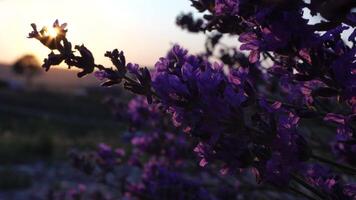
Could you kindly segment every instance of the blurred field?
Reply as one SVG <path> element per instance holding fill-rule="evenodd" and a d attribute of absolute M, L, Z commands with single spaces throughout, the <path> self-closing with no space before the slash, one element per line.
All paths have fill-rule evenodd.
<path fill-rule="evenodd" d="M 12 199 L 8 196 L 1 196 L 2 192 L 14 189 L 25 189 L 35 184 L 33 174 L 35 166 L 41 165 L 41 173 L 48 173 L 60 166 L 71 167 L 61 163 L 66 163 L 68 159 L 68 153 L 72 148 L 91 149 L 101 142 L 105 142 L 117 146 L 119 141 L 120 134 L 126 129 L 125 125 L 114 119 L 108 105 L 102 102 L 107 96 L 120 96 L 120 89 L 105 89 L 98 87 L 99 82 L 92 77 L 82 80 L 78 80 L 75 73 L 66 71 L 57 70 L 48 75 L 52 77 L 53 81 L 46 78 L 38 78 L 32 88 L 26 88 L 20 78 L 12 75 L 8 68 L 0 68 L 0 165 L 0 198 Z M 19 166 L 26 168 L 25 172 L 17 170 Z M 49 182 L 62 181 L 54 177 Z M 71 170 L 60 168 L 68 174 Z M 124 102 L 128 97 L 123 97 Z M 18 196 L 13 199 L 20 199 Z"/>
<path fill-rule="evenodd" d="M 103 141 L 115 141 L 119 134 L 120 130 L 123 130 L 123 125 L 113 119 L 108 106 L 102 105 L 103 96 L 91 94 L 84 96 L 76 96 L 68 94 L 58 94 L 47 92 L 35 92 L 17 91 L 1 90 L 0 95 L 0 162 L 4 163 L 32 161 L 36 158 L 44 159 L 45 158 L 60 158 L 65 156 L 65 150 L 73 146 L 80 147 L 89 147 Z"/>

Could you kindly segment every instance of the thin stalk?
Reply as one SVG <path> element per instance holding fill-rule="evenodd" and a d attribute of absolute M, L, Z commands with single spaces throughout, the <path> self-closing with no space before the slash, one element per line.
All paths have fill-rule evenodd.
<path fill-rule="evenodd" d="M 344 165 L 328 159 L 322 157 L 314 154 L 312 154 L 311 157 L 312 158 L 316 160 L 330 165 L 340 169 L 344 172 L 348 174 L 353 175 L 355 176 L 356 174 L 356 168 L 351 167 L 351 166 Z"/>
<path fill-rule="evenodd" d="M 289 189 L 290 190 L 295 193 L 306 198 L 306 199 L 313 200 L 319 200 L 309 195 L 304 193 L 304 192 L 301 191 L 296 188 L 290 186 Z"/>
<path fill-rule="evenodd" d="M 319 99 L 315 98 L 314 97 L 314 102 L 327 112 L 329 112 L 330 114 L 331 110 L 321 102 L 320 101 Z"/>
<path fill-rule="evenodd" d="M 296 109 L 303 110 L 311 110 L 305 107 L 302 107 L 288 103 L 281 101 L 277 99 L 265 98 L 268 103 L 275 103 L 273 102 L 277 101 L 281 102 L 284 107 Z M 313 111 L 316 113 L 320 115 L 321 116 L 325 116 L 327 113 L 320 111 Z"/>
<path fill-rule="evenodd" d="M 282 65 L 282 63 L 278 61 L 267 51 L 263 53 L 265 53 L 266 56 L 267 54 L 267 58 L 268 57 L 274 62 L 280 65 Z"/>
<path fill-rule="evenodd" d="M 129 77 L 125 75 L 124 77 L 124 81 L 125 80 L 132 83 L 136 83 L 138 82 Z"/>
<path fill-rule="evenodd" d="M 305 181 L 296 175 L 293 174 L 291 175 L 293 179 L 294 180 L 299 184 L 303 186 L 305 188 L 312 192 L 319 197 L 324 200 L 324 199 L 326 200 L 330 200 L 330 198 L 326 195 L 322 193 L 322 192 L 315 188 Z"/>

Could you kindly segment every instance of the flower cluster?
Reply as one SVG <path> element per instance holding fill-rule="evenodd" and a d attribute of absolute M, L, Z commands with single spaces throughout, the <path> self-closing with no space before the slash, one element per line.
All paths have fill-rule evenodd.
<path fill-rule="evenodd" d="M 195 158 L 191 153 L 192 143 L 188 141 L 186 136 L 182 134 L 178 134 L 178 130 L 173 126 L 171 121 L 152 124 L 152 119 L 141 121 L 135 129 L 130 129 L 129 135 L 124 135 L 122 142 L 131 147 L 128 151 L 119 148 L 115 150 L 108 145 L 104 144 L 100 144 L 95 152 L 73 152 L 72 155 L 73 166 L 84 172 L 99 178 L 100 182 L 119 188 L 120 195 L 125 199 L 154 199 L 158 196 L 163 199 L 217 199 L 216 196 L 222 196 L 221 190 L 227 185 L 221 181 L 226 179 L 204 171 L 201 171 L 199 166 L 194 164 Z M 120 109 L 121 114 L 127 116 L 120 119 L 126 119 L 129 124 L 138 124 L 134 119 L 139 119 L 147 117 L 147 114 L 151 114 L 156 112 L 156 116 L 163 116 L 161 111 L 159 113 L 154 104 L 149 105 L 141 96 L 133 99 L 128 103 L 127 108 Z M 211 186 L 217 187 L 222 189 L 215 191 L 205 187 L 205 181 L 198 181 L 203 177 L 212 182 Z M 238 195 L 230 186 L 226 191 L 230 195 Z M 192 170 L 196 171 L 193 175 L 185 172 L 188 170 Z"/>
<path fill-rule="evenodd" d="M 194 150 L 201 159 L 200 166 L 206 166 L 209 162 L 223 161 L 222 171 L 236 171 L 243 168 L 252 167 L 258 170 L 259 178 L 281 184 L 288 182 L 288 174 L 296 169 L 299 163 L 308 158 L 306 142 L 296 130 L 299 118 L 292 113 L 285 110 L 280 102 L 276 102 L 271 106 L 264 102 L 259 106 L 254 89 L 248 79 L 249 75 L 248 70 L 241 69 L 231 70 L 227 75 L 223 70 L 223 66 L 216 63 L 212 64 L 190 55 L 183 49 L 175 45 L 170 52 L 156 64 L 153 79 L 153 87 L 162 104 L 171 115 L 175 125 L 182 128 L 186 133 L 198 138 L 200 142 Z M 254 119 L 245 117 L 247 112 L 253 112 Z M 286 173 L 281 172 L 282 168 Z"/>
<path fill-rule="evenodd" d="M 339 176 L 334 173 L 329 169 L 324 166 L 323 166 L 315 164 L 313 165 L 309 165 L 305 166 L 305 169 L 303 173 L 302 173 L 305 177 L 307 182 L 308 182 L 312 185 L 317 187 L 318 188 L 322 191 L 322 195 L 326 197 L 326 198 L 337 199 L 354 199 L 356 196 L 355 189 L 356 185 L 354 184 L 346 184 L 341 180 Z"/>

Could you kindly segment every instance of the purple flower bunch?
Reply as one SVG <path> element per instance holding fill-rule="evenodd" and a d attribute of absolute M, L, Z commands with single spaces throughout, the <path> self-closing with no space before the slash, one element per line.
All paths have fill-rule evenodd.
<path fill-rule="evenodd" d="M 188 55 L 186 50 L 175 45 L 165 58 L 161 58 L 155 67 L 153 78 L 153 87 L 163 106 L 171 113 L 173 122 L 177 126 L 200 141 L 194 150 L 201 159 L 199 164 L 203 167 L 209 163 L 218 161 L 222 162 L 222 171 L 235 171 L 245 168 L 252 167 L 258 171 L 258 176 L 261 180 L 265 179 L 282 185 L 289 180 L 289 174 L 294 171 L 301 162 L 308 159 L 308 147 L 306 142 L 296 129 L 299 118 L 292 113 L 282 108 L 282 103 L 276 102 L 271 106 L 264 101 L 259 105 L 255 91 L 248 79 L 248 70 L 240 69 L 231 70 L 227 75 L 223 70 L 223 66 L 216 63 L 212 64 L 194 56 Z M 243 118 L 246 112 L 255 112 L 253 117 L 257 120 Z M 278 171 L 277 166 L 286 172 Z M 287 179 L 281 183 L 280 179 Z"/>
<path fill-rule="evenodd" d="M 111 61 L 114 67 L 109 68 L 96 64 L 90 51 L 84 46 L 76 46 L 74 51 L 65 34 L 67 30 L 56 21 L 54 25 L 61 33 L 49 43 L 47 35 L 42 33 L 46 28 L 39 31 L 32 25 L 34 31 L 28 36 L 38 40 L 57 53 L 50 53 L 43 66 L 47 69 L 64 61 L 69 67 L 74 66 L 83 70 L 78 77 L 94 72 L 99 79 L 104 81 L 103 86 L 122 84 L 125 89 L 142 96 L 134 99 L 128 103 L 127 111 L 121 119 L 126 119 L 131 126 L 130 133 L 131 150 L 129 154 L 124 155 L 123 151 L 115 151 L 102 144 L 95 162 L 87 156 L 76 156 L 77 163 L 86 169 L 95 169 L 97 164 L 103 168 L 119 166 L 125 163 L 140 170 L 140 180 L 135 182 L 124 179 L 122 194 L 134 199 L 219 199 L 217 192 L 202 188 L 203 184 L 190 179 L 201 179 L 203 173 L 220 172 L 228 176 L 222 179 L 213 178 L 225 183 L 236 177 L 242 180 L 253 173 L 258 183 L 268 183 L 279 190 L 274 193 L 287 192 L 310 199 L 356 199 L 354 179 L 356 172 L 355 166 L 356 134 L 355 120 L 356 108 L 356 16 L 352 9 L 356 7 L 355 0 L 330 1 L 276 0 L 249 1 L 245 0 L 191 0 L 193 7 L 204 14 L 202 18 L 195 19 L 192 14 L 179 16 L 176 22 L 184 29 L 195 33 L 200 32 L 215 31 L 207 39 L 206 48 L 207 52 L 199 55 L 192 55 L 178 45 L 174 45 L 165 57 L 160 58 L 152 70 L 127 62 L 123 52 L 116 49 L 105 54 Z M 228 47 L 222 43 L 225 34 L 233 36 L 242 44 L 237 47 Z M 313 16 L 321 16 L 321 22 L 313 23 L 305 12 Z M 199 168 L 190 166 L 194 159 L 190 152 L 199 158 Z M 185 176 L 189 170 L 196 171 L 194 175 Z M 347 29 L 352 30 L 350 35 L 344 35 Z M 211 62 L 217 56 L 221 61 Z M 217 48 L 221 55 L 214 56 Z M 332 167 L 336 172 L 331 172 L 327 167 Z M 238 195 L 232 195 L 231 199 L 237 199 Z M 242 183 L 249 186 L 251 182 Z"/>
<path fill-rule="evenodd" d="M 319 188 L 325 198 L 334 199 L 353 199 L 356 197 L 355 188 L 356 184 L 345 184 L 338 175 L 334 173 L 329 169 L 327 167 L 316 164 L 311 165 L 306 165 L 304 170 L 302 174 L 305 178 L 307 182 L 316 187 Z"/>

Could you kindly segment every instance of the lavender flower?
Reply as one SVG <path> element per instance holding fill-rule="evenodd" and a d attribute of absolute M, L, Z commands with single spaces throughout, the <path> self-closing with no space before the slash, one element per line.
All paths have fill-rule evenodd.
<path fill-rule="evenodd" d="M 302 185 L 312 194 L 321 198 L 342 199 L 355 199 L 355 184 L 346 184 L 343 179 L 350 173 L 354 174 L 356 170 L 343 164 L 320 158 L 313 153 L 328 149 L 323 142 L 310 140 L 321 135 L 312 131 L 316 127 L 329 129 L 319 116 L 325 116 L 324 120 L 336 124 L 337 130 L 332 143 L 333 151 L 340 160 L 351 165 L 355 165 L 355 114 L 356 110 L 355 77 L 355 50 L 354 31 L 347 39 L 353 44 L 347 45 L 341 37 L 344 30 L 355 27 L 354 16 L 350 9 L 356 5 L 350 0 L 343 0 L 339 2 L 313 0 L 309 2 L 299 0 L 285 1 L 266 0 L 260 1 L 230 0 L 192 0 L 193 7 L 204 14 L 203 18 L 182 17 L 178 23 L 193 32 L 215 31 L 206 44 L 207 53 L 193 55 L 178 45 L 174 45 L 165 57 L 160 58 L 152 71 L 135 64 L 127 63 L 123 52 L 116 50 L 105 53 L 115 67 L 109 68 L 95 64 L 93 54 L 84 46 L 75 46 L 80 55 L 73 53 L 71 44 L 65 37 L 66 30 L 56 22 L 54 26 L 64 32 L 55 42 L 47 43 L 48 38 L 32 24 L 33 31 L 30 35 L 58 53 L 51 53 L 43 65 L 47 69 L 62 62 L 81 69 L 80 77 L 93 72 L 95 68 L 100 70 L 94 74 L 100 79 L 105 79 L 104 87 L 122 83 L 124 88 L 136 94 L 144 96 L 130 101 L 127 110 L 121 112 L 131 127 L 129 132 L 132 149 L 126 157 L 123 150 L 114 151 L 106 145 L 101 145 L 94 157 L 95 162 L 90 162 L 91 156 L 76 156 L 76 161 L 91 172 L 96 170 L 109 171 L 126 161 L 130 167 L 141 170 L 140 179 L 135 183 L 127 177 L 119 177 L 122 192 L 128 199 L 216 199 L 216 191 L 204 188 L 200 180 L 206 174 L 212 175 L 211 171 L 219 171 L 231 178 L 252 170 L 258 182 L 269 183 L 287 192 L 287 187 L 299 194 L 303 192 L 295 185 Z M 242 44 L 239 49 L 249 51 L 248 59 L 240 54 L 237 48 L 219 47 L 225 33 L 235 36 Z M 314 24 L 309 23 L 303 12 L 309 9 L 312 15 L 319 14 L 329 21 Z M 324 166 L 308 165 L 310 158 L 339 168 L 344 175 L 333 173 Z M 215 52 L 223 52 L 222 59 L 227 66 L 213 60 Z M 197 171 L 194 177 L 182 172 Z M 199 160 L 195 162 L 192 150 Z M 229 181 L 219 179 L 219 183 L 224 182 Z M 190 143 L 186 137 L 193 138 Z M 194 162 L 200 163 L 192 168 Z"/>
<path fill-rule="evenodd" d="M 239 0 L 216 0 L 215 3 L 215 14 L 218 15 L 237 15 L 239 10 Z"/>
<path fill-rule="evenodd" d="M 343 199 L 352 200 L 354 199 L 356 190 L 355 189 L 354 184 L 345 184 L 341 178 L 333 173 L 331 170 L 325 167 L 318 165 L 309 165 L 305 167 L 304 175 L 306 179 L 311 185 L 315 186 L 330 198 L 335 199 Z"/>

